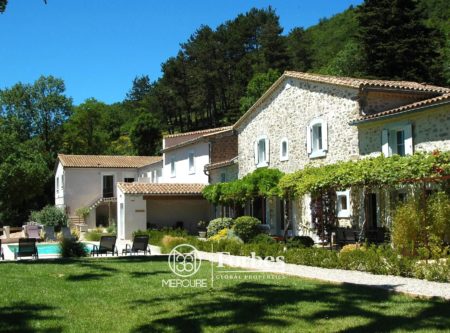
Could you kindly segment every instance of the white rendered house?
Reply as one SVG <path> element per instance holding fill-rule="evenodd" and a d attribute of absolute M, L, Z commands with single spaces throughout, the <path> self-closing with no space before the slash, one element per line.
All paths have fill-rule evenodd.
<path fill-rule="evenodd" d="M 89 208 L 89 214 L 86 220 L 89 229 L 101 225 L 106 226 L 117 221 L 116 211 L 117 193 L 117 183 L 122 182 L 132 183 L 139 180 L 148 182 L 153 180 L 155 183 L 159 181 L 162 168 L 162 158 L 158 156 L 109 156 L 87 155 L 69 155 L 59 154 L 56 164 L 55 185 L 55 205 L 63 209 L 69 217 L 72 223 L 83 223 L 75 212 L 81 208 Z"/>
<path fill-rule="evenodd" d="M 180 227 L 192 232 L 197 231 L 197 223 L 201 220 L 208 221 L 212 214 L 210 204 L 202 197 L 202 189 L 209 184 L 209 175 L 205 172 L 205 168 L 210 162 L 210 140 L 212 136 L 228 131 L 232 128 L 226 127 L 164 136 L 163 141 L 162 177 L 158 179 L 158 184 L 140 182 L 131 184 L 120 181 L 117 186 L 118 235 L 119 239 L 131 239 L 133 231 L 151 228 L 172 227 Z"/>

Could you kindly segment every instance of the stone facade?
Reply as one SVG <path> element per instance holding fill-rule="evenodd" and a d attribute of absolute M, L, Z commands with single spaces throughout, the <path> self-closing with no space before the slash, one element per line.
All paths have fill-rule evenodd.
<path fill-rule="evenodd" d="M 421 151 L 430 152 L 436 149 L 443 151 L 450 151 L 450 105 L 445 105 L 433 107 L 424 112 L 414 113 L 408 113 L 402 116 L 397 117 L 381 121 L 372 121 L 359 125 L 358 133 L 360 148 L 359 147 L 361 156 L 372 155 L 380 155 L 382 150 L 381 145 L 381 134 L 383 129 L 387 126 L 404 123 L 408 123 L 412 124 L 413 144 L 415 152 Z"/>
<path fill-rule="evenodd" d="M 239 179 L 255 170 L 256 166 L 254 160 L 254 141 L 261 136 L 266 136 L 269 140 L 269 148 L 270 154 L 268 166 L 272 168 L 277 168 L 284 172 L 293 172 L 303 168 L 308 164 L 317 165 L 355 158 L 359 156 L 357 128 L 349 125 L 350 121 L 356 119 L 359 115 L 358 90 L 340 86 L 302 81 L 292 78 L 288 78 L 273 92 L 269 98 L 237 126 L 238 138 L 238 145 Z M 313 159 L 309 158 L 306 147 L 307 126 L 314 118 L 320 118 L 326 121 L 328 129 L 328 151 L 325 157 Z M 283 138 L 288 139 L 288 153 L 289 157 L 287 161 L 280 161 L 280 143 Z"/>
<path fill-rule="evenodd" d="M 232 181 L 238 178 L 238 167 L 237 163 L 230 165 L 219 168 L 213 169 L 209 171 L 210 175 L 210 184 L 214 184 L 219 183 L 224 181 L 227 182 Z"/>

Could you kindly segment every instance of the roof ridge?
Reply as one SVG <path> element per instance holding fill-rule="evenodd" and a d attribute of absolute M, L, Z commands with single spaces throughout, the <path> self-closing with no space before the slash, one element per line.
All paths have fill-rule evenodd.
<path fill-rule="evenodd" d="M 165 135 L 164 138 L 170 138 L 174 137 L 185 136 L 194 134 L 211 133 L 209 132 L 221 131 L 225 130 L 229 128 L 231 129 L 232 127 L 232 125 L 228 126 L 226 126 L 214 128 L 212 128 L 200 130 L 195 131 L 178 133 Z"/>

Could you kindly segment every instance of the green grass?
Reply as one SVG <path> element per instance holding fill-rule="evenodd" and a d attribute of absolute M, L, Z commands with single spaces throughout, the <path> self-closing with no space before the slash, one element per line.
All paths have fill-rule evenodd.
<path fill-rule="evenodd" d="M 280 279 L 243 279 L 245 273 L 236 274 L 242 279 L 234 280 L 215 280 L 214 287 L 202 288 L 174 288 L 162 287 L 162 279 L 174 278 L 168 267 L 166 258 L 130 258 L 65 260 L 7 263 L 0 263 L 0 332 L 218 332 L 319 332 L 446 331 L 450 331 L 450 303 L 438 299 L 422 300 L 377 289 L 331 284 L 291 277 L 284 277 Z M 210 278 L 209 263 L 204 263 L 195 278 Z M 262 277 L 261 273 L 254 273 L 252 277 Z"/>

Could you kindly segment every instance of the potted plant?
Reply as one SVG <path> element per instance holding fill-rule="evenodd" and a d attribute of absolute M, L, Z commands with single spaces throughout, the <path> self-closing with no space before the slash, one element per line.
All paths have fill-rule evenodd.
<path fill-rule="evenodd" d="M 206 231 L 208 223 L 202 220 L 198 222 L 197 225 L 199 233 L 199 237 L 202 238 L 206 238 Z"/>

